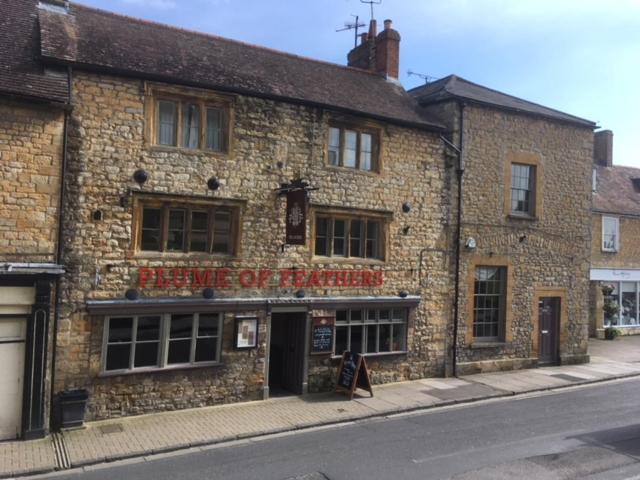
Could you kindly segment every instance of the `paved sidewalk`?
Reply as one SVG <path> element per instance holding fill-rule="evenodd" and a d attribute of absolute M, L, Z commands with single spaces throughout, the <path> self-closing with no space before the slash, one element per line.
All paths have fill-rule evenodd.
<path fill-rule="evenodd" d="M 374 387 L 374 398 L 369 398 L 367 393 L 349 402 L 344 395 L 320 394 L 272 399 L 263 401 L 154 414 L 90 423 L 83 429 L 63 432 L 42 440 L 14 442 L 0 442 L 0 478 L 57 470 L 136 456 L 146 455 L 328 424 L 344 422 L 408 411 L 528 392 L 551 389 L 623 377 L 640 375 L 640 337 L 609 342 L 602 340 L 590 340 L 590 351 L 594 352 L 592 363 L 584 365 L 540 368 L 536 369 L 473 375 L 459 378 L 437 378 L 383 385 Z"/>

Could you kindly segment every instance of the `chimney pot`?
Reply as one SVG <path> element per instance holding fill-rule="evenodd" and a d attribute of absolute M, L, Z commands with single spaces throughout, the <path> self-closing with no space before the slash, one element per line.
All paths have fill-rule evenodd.
<path fill-rule="evenodd" d="M 369 38 L 375 38 L 377 34 L 377 21 L 374 19 L 373 18 L 370 22 L 369 30 L 368 35 L 369 33 Z"/>
<path fill-rule="evenodd" d="M 384 20 L 384 29 L 387 30 L 391 29 L 392 27 L 392 20 L 388 19 Z"/>
<path fill-rule="evenodd" d="M 602 130 L 594 133 L 594 149 L 593 153 L 594 163 L 606 167 L 612 167 L 613 153 L 613 132 L 610 130 Z"/>

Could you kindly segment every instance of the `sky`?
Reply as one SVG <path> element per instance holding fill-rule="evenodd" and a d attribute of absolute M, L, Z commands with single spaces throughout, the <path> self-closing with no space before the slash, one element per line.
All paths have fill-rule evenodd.
<path fill-rule="evenodd" d="M 425 81 L 408 70 L 439 79 L 453 73 L 473 82 L 596 122 L 598 126 L 614 131 L 614 164 L 640 167 L 640 30 L 640 0 L 398 0 L 384 0 L 373 8 L 380 30 L 384 19 L 392 19 L 394 28 L 400 33 L 400 80 L 406 89 L 420 85 Z M 342 64 L 346 64 L 346 55 L 354 44 L 354 31 L 335 32 L 358 15 L 362 23 L 369 23 L 371 7 L 356 0 L 74 0 L 79 3 L 133 16 L 218 35 L 305 56 Z"/>

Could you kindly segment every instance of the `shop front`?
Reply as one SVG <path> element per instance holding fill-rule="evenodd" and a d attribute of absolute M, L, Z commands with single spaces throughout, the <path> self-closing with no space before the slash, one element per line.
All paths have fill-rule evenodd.
<path fill-rule="evenodd" d="M 640 269 L 615 269 L 593 268 L 591 272 L 592 294 L 592 333 L 602 338 L 607 327 L 613 327 L 620 330 L 623 335 L 640 333 Z"/>

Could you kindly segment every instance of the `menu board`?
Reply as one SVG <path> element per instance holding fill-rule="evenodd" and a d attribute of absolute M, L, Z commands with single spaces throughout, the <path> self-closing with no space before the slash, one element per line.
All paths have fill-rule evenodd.
<path fill-rule="evenodd" d="M 311 340 L 311 354 L 329 354 L 333 353 L 334 333 L 335 317 L 314 317 L 312 321 Z"/>
<path fill-rule="evenodd" d="M 356 388 L 360 388 L 369 391 L 371 397 L 373 397 L 373 393 L 365 359 L 359 354 L 346 351 L 343 354 L 338 374 L 336 387 L 336 391 L 346 393 L 351 400 L 355 392 Z"/>

